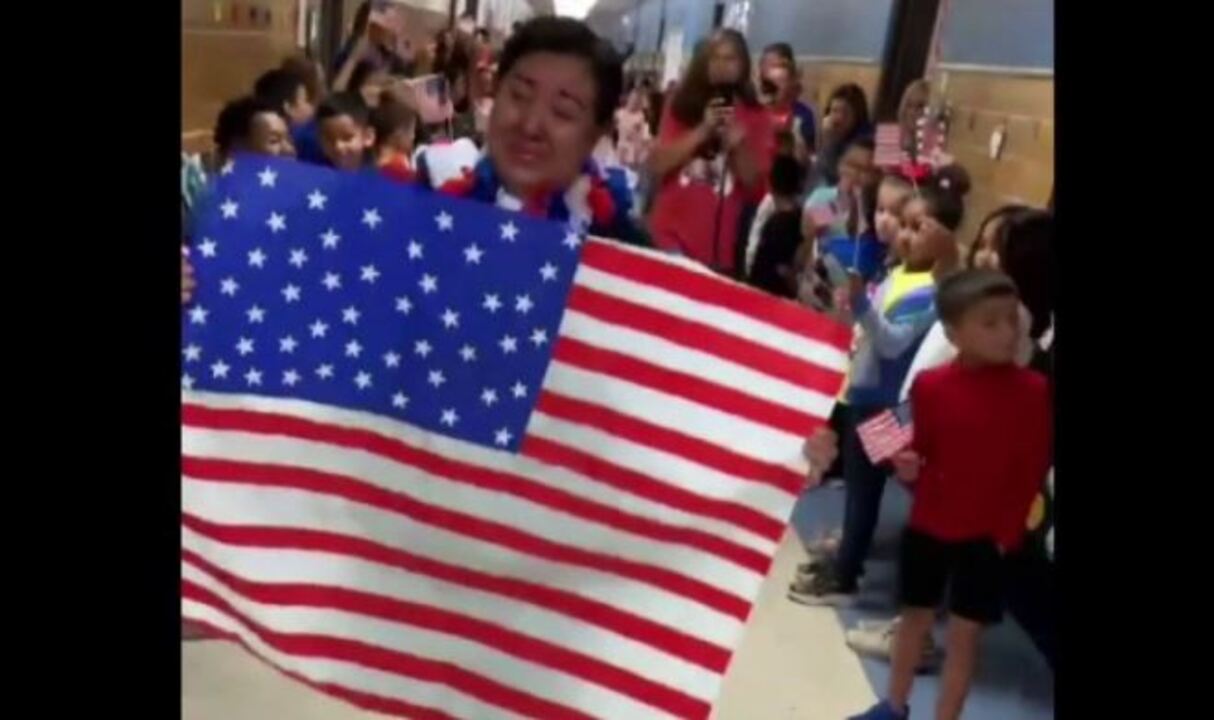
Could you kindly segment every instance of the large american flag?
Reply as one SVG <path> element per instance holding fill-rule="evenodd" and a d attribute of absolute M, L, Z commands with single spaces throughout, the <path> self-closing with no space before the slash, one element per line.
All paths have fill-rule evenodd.
<path fill-rule="evenodd" d="M 706 718 L 804 478 L 803 439 L 828 417 L 847 359 L 849 331 L 809 312 L 723 280 L 684 260 L 570 233 L 561 225 L 393 184 L 372 175 L 348 175 L 271 159 L 241 157 L 220 176 L 196 228 L 192 257 L 201 285 L 183 320 L 183 613 L 305 683 L 371 710 L 413 718 Z"/>

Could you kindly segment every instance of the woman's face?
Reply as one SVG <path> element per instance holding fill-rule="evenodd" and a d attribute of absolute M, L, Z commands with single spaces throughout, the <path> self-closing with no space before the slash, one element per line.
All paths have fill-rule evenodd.
<path fill-rule="evenodd" d="M 721 39 L 714 42 L 709 52 L 708 69 L 709 82 L 714 85 L 735 85 L 741 81 L 744 68 L 744 60 L 733 42 L 725 39 Z"/>
<path fill-rule="evenodd" d="M 926 110 L 928 103 L 928 94 L 924 88 L 916 87 L 908 90 L 900 108 L 899 117 L 899 122 L 905 132 L 913 129 Z"/>
<path fill-rule="evenodd" d="M 877 179 L 878 175 L 873 164 L 873 151 L 868 149 L 853 145 L 844 154 L 840 160 L 838 169 L 839 177 L 838 189 L 840 193 L 849 193 L 859 188 L 870 187 Z"/>
<path fill-rule="evenodd" d="M 538 51 L 522 57 L 499 82 L 489 120 L 488 145 L 491 159 L 508 192 L 520 197 L 561 190 L 572 184 L 603 131 L 595 119 L 597 85 L 588 62 L 575 56 Z"/>
<path fill-rule="evenodd" d="M 850 104 L 842 98 L 836 98 L 830 101 L 828 108 L 826 122 L 833 136 L 837 138 L 845 138 L 852 132 L 857 121 L 856 115 Z"/>
<path fill-rule="evenodd" d="M 973 256 L 973 267 L 1000 271 L 1000 259 L 997 248 L 998 236 L 1006 218 L 998 217 L 987 223 L 983 229 Z"/>

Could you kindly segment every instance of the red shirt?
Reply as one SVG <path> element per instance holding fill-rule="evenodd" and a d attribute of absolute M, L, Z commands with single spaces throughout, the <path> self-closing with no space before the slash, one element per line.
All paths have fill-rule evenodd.
<path fill-rule="evenodd" d="M 774 133 L 768 113 L 761 107 L 750 107 L 740 104 L 735 107 L 735 118 L 746 130 L 746 142 L 757 159 L 759 182 L 748 191 L 728 172 L 723 199 L 718 194 L 724 158 L 719 156 L 715 163 L 696 157 L 677 171 L 672 172 L 661 181 L 650 218 L 650 229 L 655 245 L 661 249 L 675 251 L 725 272 L 732 272 L 734 265 L 734 251 L 738 236 L 741 215 L 746 203 L 758 204 L 766 191 L 766 181 L 775 151 Z M 657 144 L 671 143 L 693 130 L 674 117 L 667 102 Z M 721 199 L 719 232 L 715 243 L 713 230 L 717 223 L 718 199 Z"/>
<path fill-rule="evenodd" d="M 910 527 L 945 541 L 993 538 L 1005 550 L 1015 549 L 1022 539 L 1030 506 L 1051 465 L 1051 403 L 1046 379 L 1035 372 L 1013 366 L 970 368 L 956 362 L 920 373 L 911 391 L 915 449 L 924 463 L 914 489 Z"/>

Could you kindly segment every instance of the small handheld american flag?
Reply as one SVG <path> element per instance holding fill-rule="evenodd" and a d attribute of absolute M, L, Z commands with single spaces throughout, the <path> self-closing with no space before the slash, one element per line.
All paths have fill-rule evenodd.
<path fill-rule="evenodd" d="M 903 146 L 902 127 L 896 123 L 878 124 L 875 136 L 875 145 L 874 162 L 878 167 L 891 168 L 900 166 L 906 159 L 906 154 Z"/>
<path fill-rule="evenodd" d="M 867 456 L 874 465 L 887 461 L 910 446 L 913 439 L 913 426 L 911 422 L 909 404 L 903 404 L 892 410 L 886 410 L 876 415 L 857 426 L 857 433 Z"/>

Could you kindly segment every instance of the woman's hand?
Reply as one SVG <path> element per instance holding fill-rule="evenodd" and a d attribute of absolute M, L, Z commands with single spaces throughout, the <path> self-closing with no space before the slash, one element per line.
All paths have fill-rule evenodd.
<path fill-rule="evenodd" d="M 816 487 L 822 482 L 825 473 L 835 461 L 839 451 L 837 434 L 826 425 L 817 429 L 805 442 L 803 448 L 803 454 L 810 466 L 806 485 L 807 489 Z"/>
<path fill-rule="evenodd" d="M 918 454 L 911 450 L 907 450 L 894 455 L 891 459 L 892 464 L 897 478 L 904 483 L 910 485 L 917 481 L 922 464 L 922 460 Z"/>
<path fill-rule="evenodd" d="M 188 304 L 192 298 L 193 293 L 196 287 L 196 281 L 194 277 L 194 270 L 186 256 L 183 247 L 182 262 L 181 291 L 182 305 Z"/>

